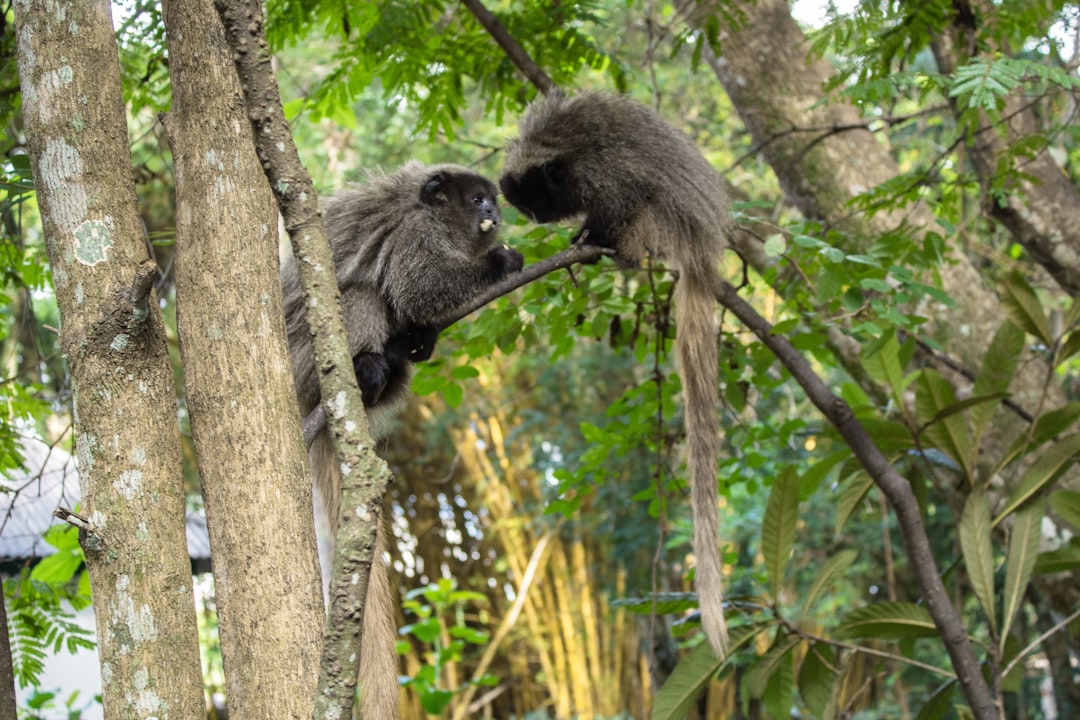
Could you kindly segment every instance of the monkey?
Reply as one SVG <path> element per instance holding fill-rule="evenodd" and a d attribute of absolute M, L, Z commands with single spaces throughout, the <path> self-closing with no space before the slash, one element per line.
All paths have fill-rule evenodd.
<path fill-rule="evenodd" d="M 523 268 L 522 255 L 496 241 L 501 218 L 497 203 L 497 189 L 490 180 L 460 165 L 426 166 L 414 160 L 389 173 L 371 173 L 365 185 L 335 194 L 323 207 L 324 222 L 331 247 L 342 312 L 354 367 L 373 436 L 385 437 L 388 422 L 407 395 L 413 363 L 430 359 L 439 330 L 432 323 L 499 279 Z M 361 717 L 370 720 L 388 720 L 400 716 L 398 704 L 395 613 L 387 566 L 382 560 L 388 531 L 380 524 L 369 584 L 361 647 Z M 304 417 L 320 403 L 317 371 L 295 259 L 291 255 L 282 263 L 281 274 L 287 335 L 299 409 Z M 317 497 L 333 534 L 340 506 L 340 475 L 328 432 L 324 428 L 312 443 L 309 454 Z"/>
<path fill-rule="evenodd" d="M 727 195 L 721 179 L 693 141 L 650 108 L 622 95 L 588 91 L 571 97 L 557 91 L 529 105 L 519 123 L 519 136 L 508 142 L 500 186 L 506 200 L 538 224 L 583 218 L 582 226 L 573 241 L 615 249 L 615 261 L 625 267 L 637 267 L 646 256 L 667 259 L 678 272 L 675 300 L 677 318 L 676 355 L 684 386 L 688 468 L 690 479 L 696 578 L 703 630 L 717 656 L 723 658 L 728 639 L 723 609 L 719 544 L 717 470 L 719 444 L 717 331 L 714 314 L 720 279 L 718 267 L 729 223 Z"/>

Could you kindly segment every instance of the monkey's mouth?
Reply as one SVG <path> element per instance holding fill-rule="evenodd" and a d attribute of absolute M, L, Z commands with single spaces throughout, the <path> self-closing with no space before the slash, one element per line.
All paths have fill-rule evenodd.
<path fill-rule="evenodd" d="M 488 233 L 497 225 L 497 221 L 490 218 L 486 218 L 481 220 L 479 224 L 479 230 L 483 233 Z"/>

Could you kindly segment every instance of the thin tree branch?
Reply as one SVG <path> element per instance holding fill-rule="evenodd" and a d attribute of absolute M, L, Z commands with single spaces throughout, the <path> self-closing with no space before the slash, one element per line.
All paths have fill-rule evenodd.
<path fill-rule="evenodd" d="M 726 282 L 722 282 L 716 296 L 721 305 L 728 309 L 770 349 L 803 388 L 810 400 L 836 428 L 856 457 L 889 501 L 897 518 L 909 562 L 916 575 L 922 595 L 949 654 L 959 682 L 978 720 L 997 720 L 996 706 L 959 614 L 951 602 L 936 565 L 922 520 L 921 511 L 910 485 L 895 469 L 878 448 L 846 402 L 832 393 L 785 336 L 772 333 L 772 326 Z"/>
<path fill-rule="evenodd" d="M 1020 652 L 1016 656 L 1002 671 L 1000 676 L 1006 679 L 1016 664 L 1023 660 L 1028 654 L 1049 637 L 1079 617 L 1080 617 L 1080 609 L 1078 609 L 1046 631 L 1033 641 Z"/>
<path fill-rule="evenodd" d="M 554 82 L 527 53 L 524 49 L 491 12 L 478 0 L 461 0 L 465 6 L 505 52 L 507 56 L 529 81 L 545 95 L 550 94 L 558 88 Z"/>
<path fill-rule="evenodd" d="M 614 255 L 614 250 L 578 243 L 565 250 L 508 276 L 487 288 L 481 293 L 466 303 L 440 318 L 433 321 L 432 325 L 440 332 L 492 301 L 557 270 L 567 268 L 575 264 L 595 262 L 605 255 Z M 325 426 L 326 422 L 325 411 L 321 403 L 311 411 L 302 421 L 305 443 L 309 448 L 314 439 Z"/>

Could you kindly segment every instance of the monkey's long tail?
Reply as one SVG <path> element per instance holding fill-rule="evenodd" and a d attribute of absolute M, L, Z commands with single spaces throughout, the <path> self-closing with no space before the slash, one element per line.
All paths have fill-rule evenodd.
<path fill-rule="evenodd" d="M 363 720 L 398 720 L 400 716 L 396 643 L 396 592 L 391 588 L 389 569 L 383 557 L 392 532 L 385 517 L 380 520 L 364 608 L 360 653 L 359 682 L 361 692 L 359 717 Z M 315 488 L 319 498 L 320 510 L 326 513 L 332 539 L 336 536 L 339 509 L 341 504 L 341 478 L 329 433 L 325 431 L 316 436 L 309 451 L 315 477 Z"/>
<path fill-rule="evenodd" d="M 693 521 L 693 548 L 696 559 L 696 584 L 703 629 L 717 657 L 723 657 L 727 649 L 728 637 L 722 602 L 721 560 L 719 542 L 717 464 L 720 443 L 718 403 L 718 353 L 717 332 L 714 316 L 715 305 L 716 269 L 710 266 L 680 267 L 680 278 L 676 287 L 677 336 L 676 349 L 684 389 L 686 426 Z"/>

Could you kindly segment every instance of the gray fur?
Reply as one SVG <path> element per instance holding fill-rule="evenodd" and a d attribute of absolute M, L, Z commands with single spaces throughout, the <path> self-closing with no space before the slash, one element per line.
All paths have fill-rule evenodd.
<path fill-rule="evenodd" d="M 437 331 L 428 324 L 475 296 L 481 289 L 523 266 L 520 254 L 497 243 L 499 217 L 494 184 L 469 169 L 454 165 L 427 166 L 411 161 L 393 172 L 371 175 L 364 186 L 338 193 L 325 204 L 323 216 L 332 250 L 344 322 L 374 436 L 385 435 L 385 422 L 406 396 L 414 362 L 429 358 Z M 395 606 L 385 562 L 372 565 L 361 652 L 361 717 L 367 720 L 393 720 L 401 715 L 398 707 Z M 281 270 L 290 353 L 300 410 L 305 417 L 319 402 L 317 371 L 295 259 L 289 255 Z M 314 440 L 309 451 L 317 495 L 332 529 L 336 527 L 340 502 L 340 478 L 329 434 L 324 430 Z M 387 538 L 386 527 L 380 527 L 376 553 L 381 559 Z"/>
<path fill-rule="evenodd" d="M 586 92 L 570 98 L 558 92 L 531 104 L 519 125 L 519 137 L 509 143 L 500 185 L 507 200 L 539 223 L 582 217 L 583 224 L 578 241 L 617 249 L 616 261 L 634 267 L 646 256 L 667 260 L 679 270 L 676 298 L 678 324 L 676 348 L 684 386 L 697 584 L 703 628 L 718 657 L 726 651 L 727 633 L 723 612 L 717 500 L 717 460 L 719 449 L 718 355 L 715 316 L 715 294 L 719 286 L 717 263 L 725 245 L 725 231 L 729 221 L 726 195 L 721 179 L 693 142 L 651 109 L 622 95 Z"/>

